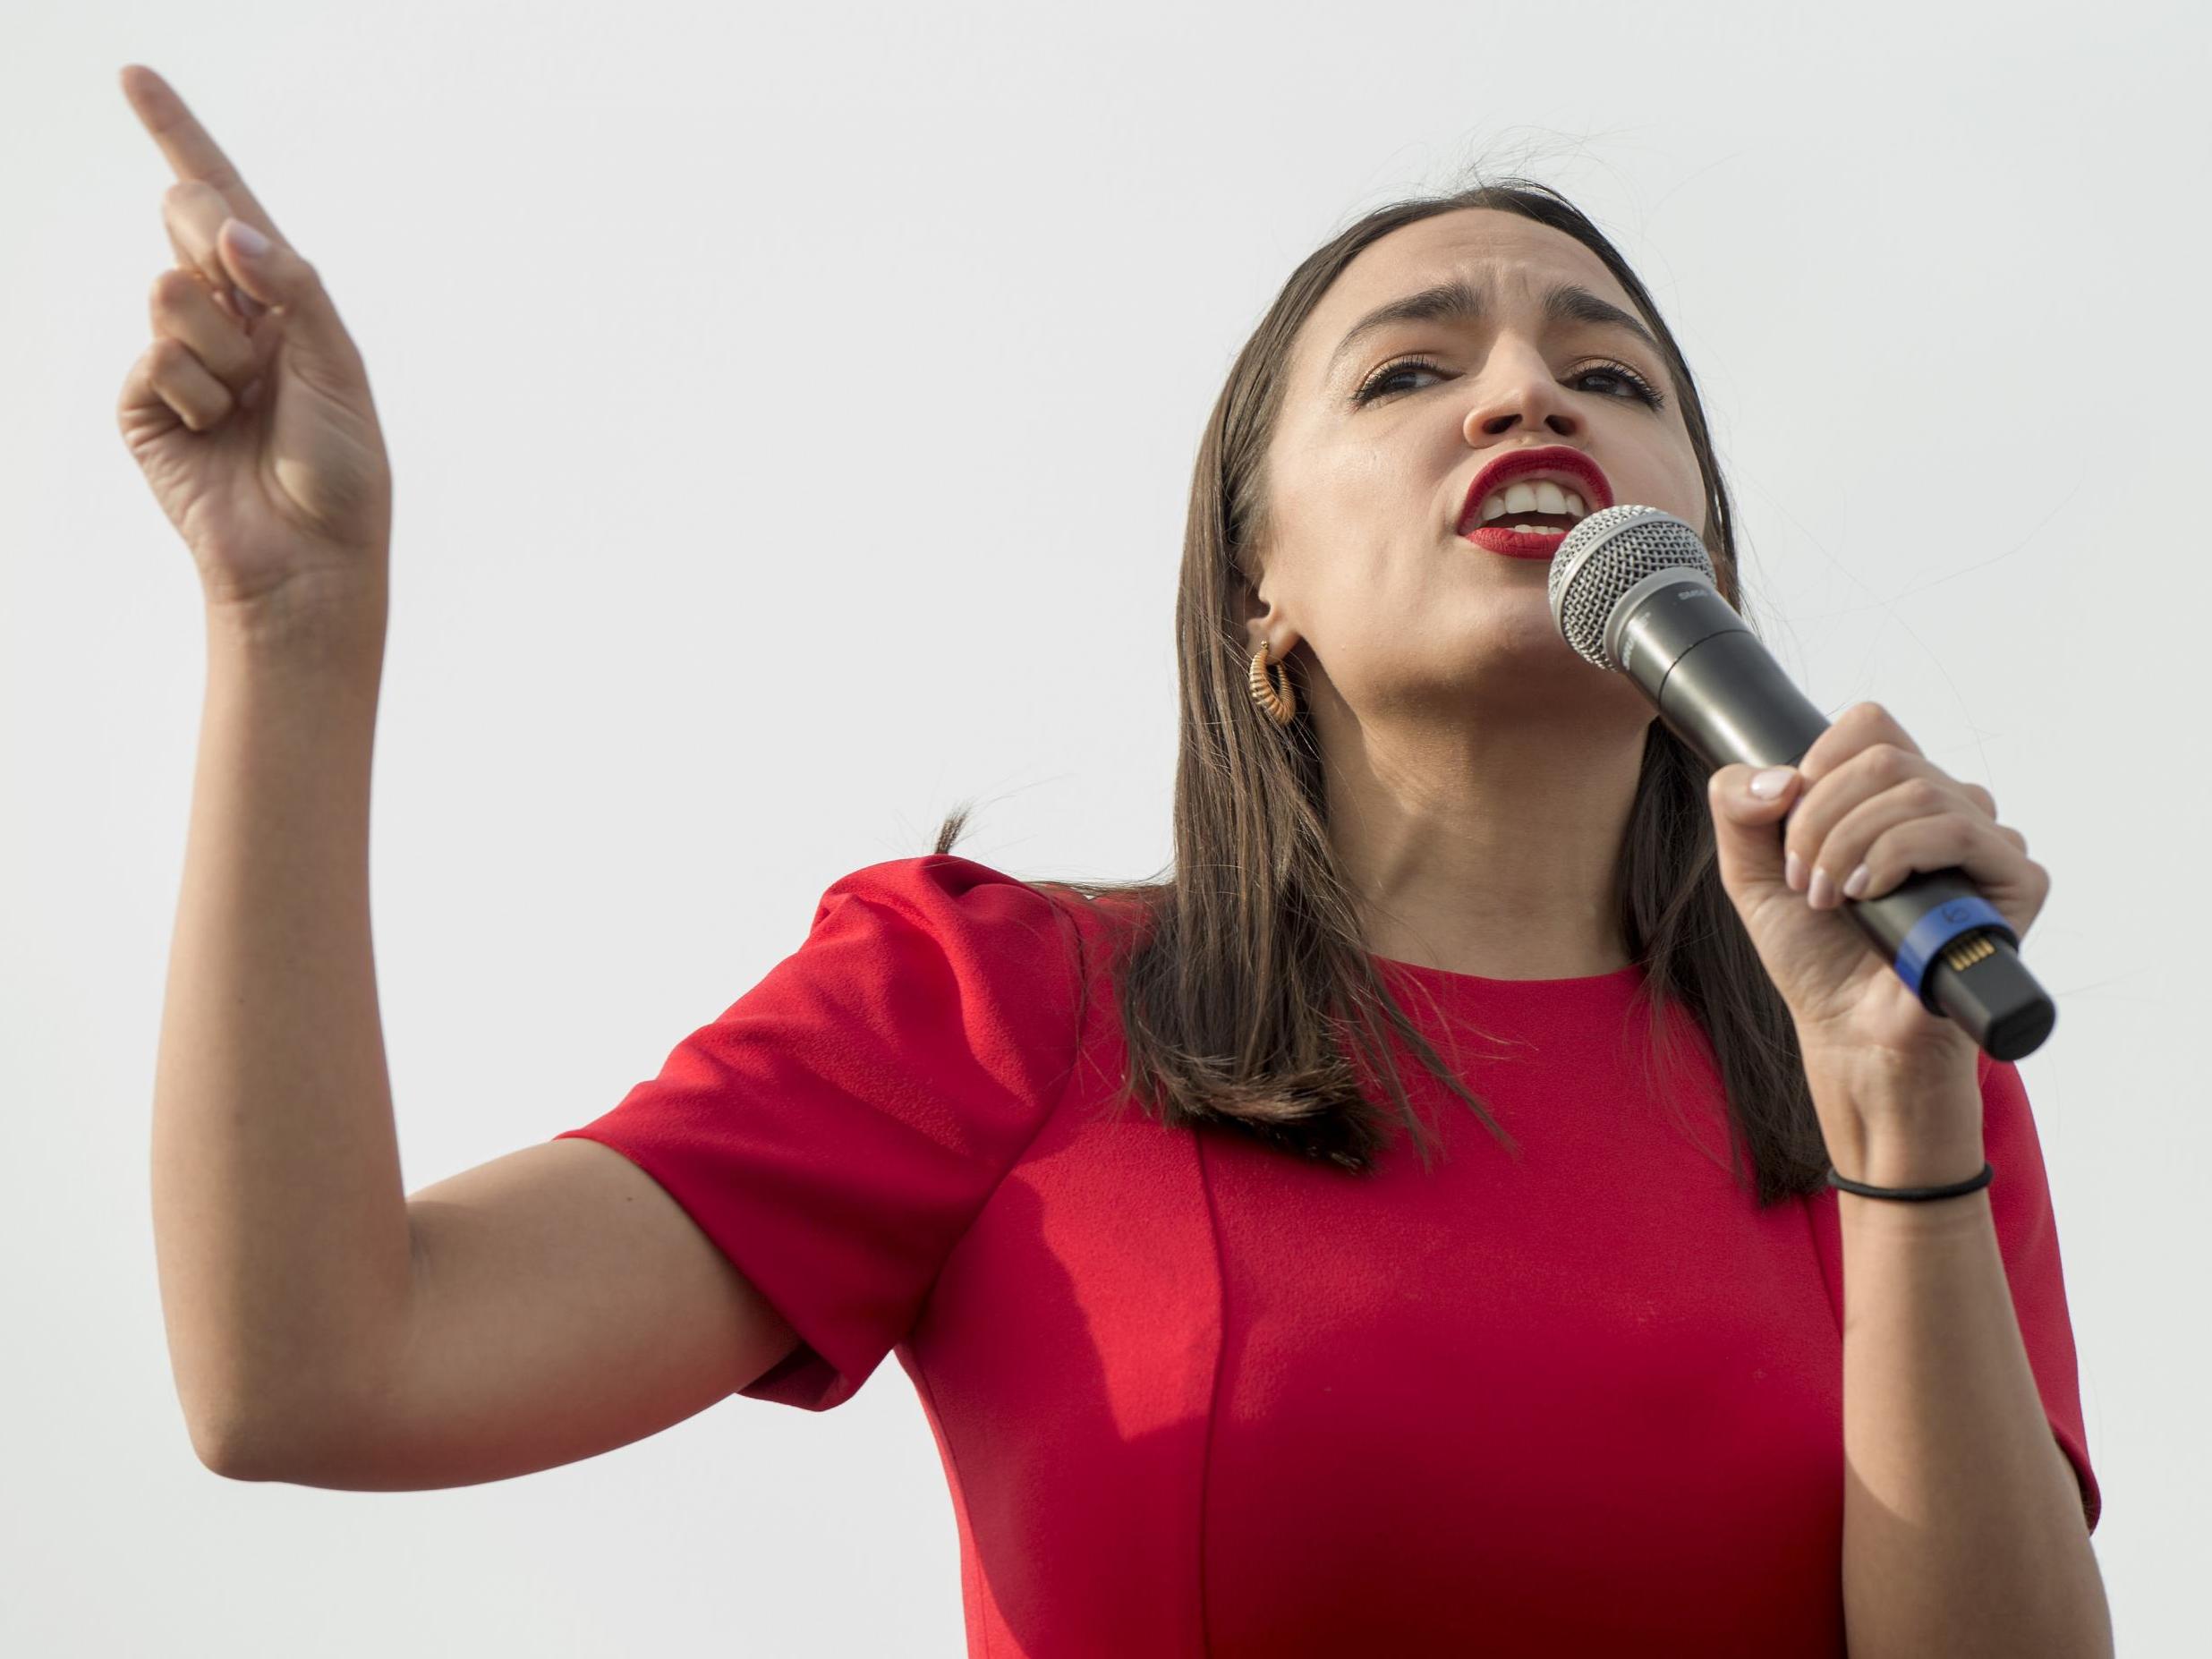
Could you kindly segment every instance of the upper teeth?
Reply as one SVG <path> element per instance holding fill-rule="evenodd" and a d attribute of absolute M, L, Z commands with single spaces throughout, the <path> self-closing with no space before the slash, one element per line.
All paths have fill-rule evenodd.
<path fill-rule="evenodd" d="M 1531 512 L 1570 515 L 1578 519 L 1587 515 L 1587 510 L 1582 497 L 1549 481 L 1511 483 L 1502 492 L 1493 494 L 1483 501 L 1477 522 L 1484 523 L 1511 514 Z"/>

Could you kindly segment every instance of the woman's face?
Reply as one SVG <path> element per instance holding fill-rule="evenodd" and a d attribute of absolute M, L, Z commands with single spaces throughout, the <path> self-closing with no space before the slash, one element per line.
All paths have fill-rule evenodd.
<path fill-rule="evenodd" d="M 1382 237 L 1348 265 L 1300 328 L 1266 468 L 1273 541 L 1258 551 L 1267 616 L 1255 612 L 1254 637 L 1308 647 L 1304 670 L 1319 713 L 1330 691 L 1361 720 L 1425 706 L 1462 718 L 1538 699 L 1640 698 L 1625 678 L 1594 668 L 1568 648 L 1548 615 L 1546 559 L 1512 557 L 1481 549 L 1458 532 L 1469 488 L 1492 460 L 1518 449 L 1562 445 L 1600 467 L 1615 502 L 1660 507 L 1705 532 L 1705 490 L 1674 387 L 1655 346 L 1620 322 L 1544 315 L 1547 293 L 1571 284 L 1633 318 L 1636 307 L 1595 253 L 1564 233 L 1507 211 L 1470 208 L 1431 217 Z M 1355 332 L 1373 311 L 1425 289 L 1463 282 L 1479 299 L 1479 315 L 1392 321 Z M 1656 407 L 1638 394 L 1638 379 L 1664 400 Z"/>

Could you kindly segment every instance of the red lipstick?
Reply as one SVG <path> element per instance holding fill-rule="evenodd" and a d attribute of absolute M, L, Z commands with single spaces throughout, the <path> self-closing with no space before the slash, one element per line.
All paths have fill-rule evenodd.
<path fill-rule="evenodd" d="M 1495 457 L 1476 475 L 1463 502 L 1457 525 L 1466 526 L 1477 515 L 1483 502 L 1514 481 L 1534 475 L 1570 487 L 1584 498 L 1587 512 L 1594 513 L 1614 505 L 1609 482 L 1593 458 L 1581 450 L 1568 446 L 1552 445 L 1515 449 Z M 1459 529 L 1461 538 L 1490 551 L 1510 557 L 1548 561 L 1555 555 L 1569 531 L 1519 532 L 1502 527 Z"/>

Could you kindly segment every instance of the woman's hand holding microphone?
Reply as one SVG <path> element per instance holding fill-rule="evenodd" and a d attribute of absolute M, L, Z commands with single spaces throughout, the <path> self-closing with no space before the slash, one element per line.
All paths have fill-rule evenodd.
<path fill-rule="evenodd" d="M 195 560 L 208 609 L 258 633 L 294 628 L 370 630 L 380 652 L 387 603 L 392 486 L 386 449 L 362 358 L 313 267 L 291 247 L 215 143 L 166 81 L 150 69 L 131 64 L 121 72 L 122 89 L 177 176 L 163 197 L 164 221 L 178 262 L 156 278 L 149 296 L 153 342 L 132 366 L 118 401 L 123 438 Z"/>

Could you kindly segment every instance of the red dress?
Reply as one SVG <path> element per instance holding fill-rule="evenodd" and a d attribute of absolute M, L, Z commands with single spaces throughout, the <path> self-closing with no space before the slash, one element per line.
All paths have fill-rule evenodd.
<path fill-rule="evenodd" d="M 1224 1129 L 1169 1131 L 1135 1110 L 1105 1111 L 1127 1061 L 1106 961 L 1111 912 L 1048 895 L 964 857 L 935 855 L 871 865 L 830 887 L 803 945 L 581 1135 L 616 1148 L 655 1178 L 801 1335 L 800 1348 L 743 1393 L 818 1411 L 839 1405 L 895 1351 L 932 1423 L 957 1512 L 972 1659 L 1468 1654 L 1842 1655 L 1841 1254 L 1834 1192 L 1761 1211 L 1727 1173 L 1725 1106 L 1708 1047 L 1694 1037 L 1695 1077 L 1656 1099 L 1620 1038 L 1641 968 L 1572 980 L 1501 981 L 1384 962 L 1405 1009 L 1519 1144 L 1514 1153 L 1416 1063 L 1405 1083 L 1442 1142 L 1427 1171 L 1400 1129 L 1370 1178 L 1313 1163 Z M 2049 1423 L 2097 1519 L 2057 1237 L 2035 1127 L 2015 1066 L 1982 1060 L 1990 1203 L 2016 1313 Z"/>

